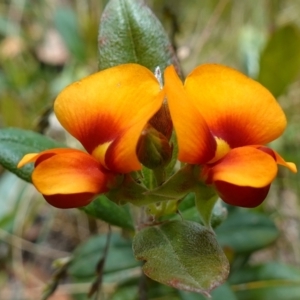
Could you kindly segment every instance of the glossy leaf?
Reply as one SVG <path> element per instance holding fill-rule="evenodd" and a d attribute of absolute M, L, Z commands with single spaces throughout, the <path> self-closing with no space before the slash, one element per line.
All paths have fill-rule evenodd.
<path fill-rule="evenodd" d="M 271 262 L 266 264 L 255 266 L 249 266 L 239 270 L 232 274 L 230 280 L 233 289 L 236 293 L 239 300 L 268 300 L 266 299 L 275 300 L 295 300 L 299 299 L 300 291 L 300 269 L 279 263 Z"/>
<path fill-rule="evenodd" d="M 135 256 L 138 260 L 146 261 L 143 267 L 144 273 L 152 279 L 175 288 L 190 291 L 201 293 L 208 295 L 211 290 L 221 284 L 227 278 L 229 270 L 229 264 L 221 248 L 216 241 L 214 233 L 197 223 L 185 221 L 171 221 L 158 226 L 147 227 L 140 231 L 135 237 L 133 241 L 133 248 Z"/>
<path fill-rule="evenodd" d="M 300 72 L 300 34 L 299 29 L 295 26 L 290 24 L 280 28 L 274 32 L 261 55 L 260 62 L 260 71 L 258 77 L 258 81 L 259 81 L 272 92 L 275 97 L 281 95 L 286 89 L 296 78 L 296 77 Z"/>
<path fill-rule="evenodd" d="M 38 133 L 29 130 L 25 130 L 16 128 L 6 128 L 0 130 L 0 164 L 5 168 L 18 176 L 26 181 L 31 182 L 31 174 L 34 167 L 30 164 L 25 166 L 25 167 L 18 169 L 17 166 L 18 163 L 25 154 L 30 153 L 40 152 L 44 150 L 54 148 L 65 147 L 65 146 L 53 140 Z"/>
<path fill-rule="evenodd" d="M 101 70 L 124 63 L 138 63 L 148 68 L 153 72 L 158 65 L 162 72 L 168 64 L 176 63 L 174 52 L 166 34 L 161 24 L 151 11 L 142 1 L 130 0 L 110 0 L 107 5 L 103 13 L 101 20 L 98 40 L 99 56 L 99 69 Z"/>
<path fill-rule="evenodd" d="M 279 233 L 273 222 L 265 215 L 248 211 L 238 210 L 228 216 L 228 217 L 216 230 L 217 238 L 221 246 L 232 250 L 235 254 L 248 253 L 264 248 L 274 242 L 277 238 Z"/>
<path fill-rule="evenodd" d="M 96 218 L 104 221 L 112 225 L 118 226 L 126 229 L 135 230 L 133 225 L 131 216 L 127 206 L 120 206 L 115 203 L 110 201 L 106 196 L 102 195 L 98 197 L 88 205 L 82 208 L 82 210 Z"/>
<path fill-rule="evenodd" d="M 68 269 L 68 273 L 72 276 L 76 278 L 85 278 L 90 279 L 96 275 L 96 266 L 99 261 L 103 256 L 106 243 L 106 235 L 104 234 L 100 236 L 96 236 L 92 237 L 81 245 L 76 248 L 73 254 L 73 258 Z M 137 261 L 135 260 L 132 252 L 131 245 L 130 241 L 126 240 L 117 234 L 112 234 L 111 241 L 108 252 L 105 262 L 104 269 L 104 273 L 113 272 L 130 268 L 135 267 L 139 265 Z"/>

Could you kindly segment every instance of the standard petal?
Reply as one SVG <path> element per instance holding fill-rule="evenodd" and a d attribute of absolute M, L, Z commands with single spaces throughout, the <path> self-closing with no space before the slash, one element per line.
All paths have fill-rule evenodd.
<path fill-rule="evenodd" d="M 108 191 L 107 185 L 108 181 L 112 175 L 104 172 L 102 167 L 100 165 L 93 157 L 86 153 L 74 150 L 73 152 L 55 154 L 49 157 L 41 155 L 39 160 L 36 161 L 35 168 L 32 175 L 32 179 L 33 183 L 38 190 L 40 192 L 44 195 L 69 194 L 76 194 L 87 193 L 96 194 Z"/>
<path fill-rule="evenodd" d="M 184 90 L 182 82 L 179 79 L 173 66 L 169 66 L 165 72 L 165 89 L 170 111 L 177 137 L 179 148 L 179 160 L 193 164 L 202 164 L 207 162 L 214 157 L 216 149 L 216 142 L 199 110 L 194 106 L 189 97 Z"/>
<path fill-rule="evenodd" d="M 147 68 L 134 64 L 127 64 L 111 68 L 97 73 L 87 77 L 80 81 L 72 84 L 63 90 L 56 99 L 54 107 L 55 112 L 59 120 L 64 127 L 68 131 L 81 142 L 87 151 L 95 156 L 99 161 L 104 162 L 106 152 L 117 138 L 124 149 L 127 146 L 123 144 L 122 136 L 126 135 L 126 131 L 135 126 L 142 128 L 161 106 L 164 96 L 164 92 L 160 89 L 160 85 L 154 75 Z M 131 147 L 131 151 L 127 151 L 126 154 L 118 163 L 125 163 L 130 160 L 133 167 L 125 169 L 128 171 L 136 170 L 141 168 L 136 155 L 135 147 Z M 136 129 L 134 138 L 134 142 L 137 143 L 139 133 Z M 119 170 L 114 168 L 114 171 L 124 171 L 123 167 Z"/>
<path fill-rule="evenodd" d="M 263 202 L 267 195 L 269 191 L 270 185 L 264 186 L 266 187 L 256 188 L 244 186 L 237 186 L 226 182 L 220 181 L 216 181 L 215 184 L 216 189 L 221 199 L 228 204 L 236 206 L 251 208 L 255 207 L 259 205 Z"/>
<path fill-rule="evenodd" d="M 270 92 L 260 84 L 235 70 L 224 66 L 212 64 L 198 66 L 187 78 L 185 84 L 186 91 L 190 96 L 194 104 L 204 117 L 213 134 L 227 141 L 232 148 L 248 145 L 259 144 L 265 144 L 279 137 L 283 132 L 286 126 L 286 119 L 282 110 Z"/>
<path fill-rule="evenodd" d="M 274 159 L 268 154 L 255 148 L 246 146 L 230 150 L 230 152 L 220 160 L 211 166 L 207 165 L 204 170 L 204 174 L 206 175 L 208 184 L 220 181 L 226 182 L 238 186 L 246 186 L 254 188 L 261 188 L 270 184 L 277 174 L 277 165 Z"/>

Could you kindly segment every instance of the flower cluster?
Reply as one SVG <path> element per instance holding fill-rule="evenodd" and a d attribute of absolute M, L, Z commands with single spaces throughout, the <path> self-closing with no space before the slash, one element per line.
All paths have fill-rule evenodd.
<path fill-rule="evenodd" d="M 296 165 L 284 161 L 279 154 L 264 145 L 281 136 L 286 126 L 286 119 L 282 110 L 270 92 L 257 82 L 230 68 L 214 64 L 208 64 L 197 67 L 186 79 L 183 85 L 173 66 L 167 67 L 164 73 L 164 87 L 160 85 L 159 80 L 145 67 L 135 64 L 125 64 L 99 72 L 69 86 L 62 91 L 55 101 L 54 108 L 55 113 L 62 126 L 82 144 L 85 151 L 70 149 L 51 149 L 40 153 L 26 154 L 17 167 L 33 162 L 35 166 L 32 176 L 33 184 L 49 203 L 56 207 L 63 208 L 80 207 L 88 204 L 96 195 L 107 192 L 116 185 L 118 176 L 140 170 L 150 160 L 149 167 L 160 162 L 160 152 L 152 160 L 142 153 L 160 150 L 165 158 L 162 165 L 169 161 L 172 148 L 168 146 L 170 125 L 173 121 L 179 149 L 178 160 L 184 163 L 200 166 L 199 181 L 213 187 L 223 200 L 229 204 L 246 207 L 253 207 L 258 205 L 265 199 L 271 183 L 277 174 L 277 164 L 283 165 L 296 173 Z M 171 116 L 170 123 L 163 120 L 162 107 L 168 112 L 167 117 Z M 153 128 L 153 120 L 163 128 Z M 149 151 L 149 145 L 155 145 Z"/>

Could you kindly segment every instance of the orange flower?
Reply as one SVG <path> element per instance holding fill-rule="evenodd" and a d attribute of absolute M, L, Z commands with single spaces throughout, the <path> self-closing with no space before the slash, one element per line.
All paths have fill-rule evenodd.
<path fill-rule="evenodd" d="M 265 198 L 269 190 L 270 185 L 277 173 L 277 163 L 285 166 L 296 173 L 296 166 L 292 163 L 285 162 L 275 151 L 262 145 L 269 143 L 280 136 L 286 127 L 286 119 L 282 110 L 270 92 L 257 82 L 247 77 L 235 70 L 221 65 L 208 64 L 197 67 L 187 78 L 183 86 L 172 65 L 165 70 L 165 89 L 173 122 L 177 136 L 179 148 L 179 160 L 186 163 L 202 165 L 201 179 L 207 184 L 213 184 L 222 199 L 229 204 L 246 207 L 254 207 L 260 204 Z"/>
<path fill-rule="evenodd" d="M 31 162 L 35 162 L 35 168 L 32 175 L 33 184 L 51 205 L 61 208 L 81 207 L 88 204 L 96 194 L 107 192 L 113 180 L 117 174 L 127 173 L 141 169 L 141 165 L 136 154 L 136 148 L 141 133 L 148 120 L 159 110 L 163 101 L 164 93 L 154 75 L 147 68 L 134 64 L 125 64 L 96 73 L 70 85 L 61 92 L 55 101 L 54 108 L 55 113 L 62 126 L 72 135 L 79 140 L 87 152 L 73 149 L 53 149 L 42 152 L 25 155 L 18 165 L 20 167 Z"/>

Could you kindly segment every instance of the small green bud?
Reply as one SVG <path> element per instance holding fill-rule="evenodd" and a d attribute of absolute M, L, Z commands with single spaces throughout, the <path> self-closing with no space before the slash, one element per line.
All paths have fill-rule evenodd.
<path fill-rule="evenodd" d="M 164 135 L 149 124 L 148 123 L 142 132 L 138 143 L 137 150 L 137 155 L 141 163 L 145 166 L 150 169 L 154 169 L 160 167 L 166 166 L 170 162 L 172 155 L 172 148 L 169 143 L 168 139 Z"/>

